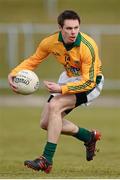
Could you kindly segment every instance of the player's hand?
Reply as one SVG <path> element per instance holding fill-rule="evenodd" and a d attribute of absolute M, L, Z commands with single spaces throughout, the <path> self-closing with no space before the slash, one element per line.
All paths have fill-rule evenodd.
<path fill-rule="evenodd" d="M 18 93 L 17 88 L 14 84 L 13 79 L 14 81 L 15 76 L 12 76 L 10 73 L 8 76 L 8 81 L 11 88 L 14 92 Z"/>
<path fill-rule="evenodd" d="M 61 86 L 60 85 L 53 82 L 45 81 L 44 82 L 45 86 L 48 90 L 50 93 L 61 93 L 62 91 Z"/>

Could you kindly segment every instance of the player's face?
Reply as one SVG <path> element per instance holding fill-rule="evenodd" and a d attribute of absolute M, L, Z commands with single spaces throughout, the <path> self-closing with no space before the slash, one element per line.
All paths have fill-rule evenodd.
<path fill-rule="evenodd" d="M 69 20 L 70 19 L 66 20 L 65 19 L 63 27 L 60 27 L 60 31 L 61 31 L 64 42 L 67 44 L 75 42 L 76 39 L 80 29 L 80 25 L 78 20 L 76 19 L 77 20 L 72 19 L 74 20 L 71 19 Z"/>

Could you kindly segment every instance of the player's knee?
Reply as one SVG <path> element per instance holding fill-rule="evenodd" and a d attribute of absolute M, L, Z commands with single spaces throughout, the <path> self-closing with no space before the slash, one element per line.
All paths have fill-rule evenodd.
<path fill-rule="evenodd" d="M 47 128 L 48 124 L 43 121 L 41 121 L 40 124 L 40 128 L 45 129 L 43 130 L 47 130 Z"/>
<path fill-rule="evenodd" d="M 41 117 L 40 124 L 40 128 L 45 129 L 43 130 L 47 130 L 48 123 L 48 119 L 47 116 L 42 115 Z"/>
<path fill-rule="evenodd" d="M 55 112 L 59 112 L 60 110 L 60 102 L 55 99 L 52 99 L 49 104 L 49 110 L 53 112 L 54 111 Z"/>

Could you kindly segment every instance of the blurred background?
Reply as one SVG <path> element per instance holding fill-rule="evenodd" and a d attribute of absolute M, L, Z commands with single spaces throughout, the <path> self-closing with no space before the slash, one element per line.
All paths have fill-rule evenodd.
<path fill-rule="evenodd" d="M 7 76 L 10 71 L 13 68 L 22 61 L 29 56 L 33 54 L 42 38 L 57 30 L 57 23 L 56 18 L 60 12 L 66 9 L 72 9 L 78 12 L 80 15 L 82 23 L 81 24 L 81 31 L 87 33 L 93 37 L 99 46 L 100 56 L 103 66 L 103 72 L 106 78 L 104 89 L 104 94 L 111 94 L 118 95 L 120 92 L 120 75 L 119 71 L 120 67 L 120 0 L 100 0 L 65 0 L 25 0 L 0 0 L 0 95 L 13 93 L 8 87 Z M 36 70 L 41 80 L 46 78 L 47 79 L 56 80 L 63 68 L 55 61 L 54 57 L 48 56 L 49 61 L 45 61 L 41 66 L 44 68 L 37 68 Z M 57 68 L 53 68 L 53 64 Z M 45 72 L 46 67 L 48 73 Z"/>

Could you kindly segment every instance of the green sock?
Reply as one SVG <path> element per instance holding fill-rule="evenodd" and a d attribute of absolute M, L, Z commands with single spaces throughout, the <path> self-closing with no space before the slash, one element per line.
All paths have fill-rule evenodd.
<path fill-rule="evenodd" d="M 52 160 L 57 146 L 58 145 L 50 142 L 47 142 L 44 150 L 43 155 L 51 164 L 52 162 Z"/>
<path fill-rule="evenodd" d="M 91 132 L 86 129 L 82 128 L 79 128 L 78 132 L 75 134 L 73 136 L 82 141 L 86 142 L 90 141 L 91 137 Z"/>

